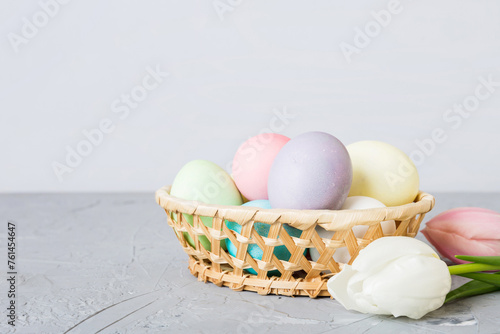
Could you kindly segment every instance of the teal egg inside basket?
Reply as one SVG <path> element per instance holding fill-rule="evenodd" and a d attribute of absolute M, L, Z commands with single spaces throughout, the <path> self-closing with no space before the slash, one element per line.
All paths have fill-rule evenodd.
<path fill-rule="evenodd" d="M 284 245 L 274 247 L 273 253 L 278 259 L 286 261 L 290 260 L 291 254 L 285 245 Z M 263 254 L 263 250 L 256 244 L 248 244 L 247 253 L 254 259 L 262 260 Z M 263 223 L 255 222 L 253 226 L 256 232 L 263 237 L 268 237 L 271 225 Z M 269 200 L 254 200 L 241 205 L 243 206 L 256 207 L 264 209 L 272 209 Z M 288 234 L 292 237 L 300 237 L 302 231 L 285 224 L 283 226 Z M 237 222 L 226 221 L 226 226 L 231 230 L 240 234 L 242 227 Z M 236 257 L 237 247 L 228 239 L 226 239 L 227 250 L 231 256 Z M 281 276 L 280 272 L 277 270 L 268 271 L 268 276 Z M 252 267 L 244 270 L 248 272 L 248 273 L 256 275 L 258 274 Z M 303 253 L 305 254 L 307 250 Z"/>

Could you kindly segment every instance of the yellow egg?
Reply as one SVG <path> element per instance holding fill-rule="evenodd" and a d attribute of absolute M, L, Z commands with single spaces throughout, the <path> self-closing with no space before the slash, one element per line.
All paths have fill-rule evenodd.
<path fill-rule="evenodd" d="M 403 152 L 397 148 L 389 144 L 378 141 L 361 141 L 346 146 L 352 162 L 353 172 L 353 180 L 349 196 L 365 196 L 374 198 L 382 202 L 387 206 L 397 206 L 413 202 L 418 194 L 419 188 L 419 175 L 416 167 L 409 157 Z"/>

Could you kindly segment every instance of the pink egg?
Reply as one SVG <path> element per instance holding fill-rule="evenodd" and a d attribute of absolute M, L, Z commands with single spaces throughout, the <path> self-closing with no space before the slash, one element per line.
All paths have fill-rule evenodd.
<path fill-rule="evenodd" d="M 280 149 L 291 139 L 283 135 L 271 133 L 264 133 L 253 137 L 244 142 L 237 151 L 233 160 L 232 172 L 233 178 L 240 192 L 249 200 L 268 199 L 267 185 L 269 172 L 274 160 Z"/>

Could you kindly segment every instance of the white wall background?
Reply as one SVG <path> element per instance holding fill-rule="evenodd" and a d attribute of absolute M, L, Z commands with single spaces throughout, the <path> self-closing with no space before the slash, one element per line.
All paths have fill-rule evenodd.
<path fill-rule="evenodd" d="M 327 131 L 346 143 L 373 138 L 391 143 L 410 154 L 418 148 L 415 141 L 429 138 L 436 127 L 444 130 L 447 140 L 438 144 L 419 166 L 422 189 L 429 191 L 500 191 L 500 86 L 467 117 L 446 122 L 443 118 L 448 109 L 474 95 L 480 76 L 500 81 L 500 2 L 495 0 L 459 1 L 400 1 L 401 11 L 393 15 L 390 23 L 348 62 L 339 49 L 342 42 L 353 44 L 356 26 L 362 29 L 373 19 L 370 12 L 389 8 L 389 1 L 297 1 L 232 0 L 231 10 L 224 12 L 221 19 L 214 7 L 230 0 L 212 1 L 74 1 L 52 8 L 53 15 L 45 23 L 41 5 L 52 0 L 30 1 L 5 0 L 0 3 L 0 140 L 2 159 L 0 166 L 0 192 L 81 191 L 152 191 L 172 181 L 177 170 L 192 158 L 209 159 L 225 167 L 241 142 L 273 124 L 274 110 L 286 110 L 294 116 L 280 133 L 290 136 L 313 130 Z M 114 127 L 81 163 L 59 181 L 52 168 L 54 160 L 64 165 L 68 146 L 75 148 L 85 138 L 81 131 L 96 128 L 103 119 L 110 119 Z M 112 103 L 142 83 L 148 68 L 158 66 L 171 74 L 126 116 L 113 112 Z M 38 32 L 29 31 L 25 19 L 39 24 Z M 15 47 L 13 34 L 26 39 Z"/>

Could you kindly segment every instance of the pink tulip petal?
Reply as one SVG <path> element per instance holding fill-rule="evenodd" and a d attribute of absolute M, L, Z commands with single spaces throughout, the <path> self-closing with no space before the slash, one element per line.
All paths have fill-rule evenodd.
<path fill-rule="evenodd" d="M 490 210 L 476 211 L 450 210 L 454 212 L 446 212 L 430 220 L 426 225 L 431 228 L 438 228 L 439 230 L 452 232 L 471 239 L 500 239 L 500 214 Z"/>
<path fill-rule="evenodd" d="M 455 258 L 455 255 L 488 256 L 500 255 L 500 240 L 483 240 L 467 239 L 460 235 L 444 232 L 437 230 L 432 230 L 424 229 L 422 232 L 432 245 L 434 245 L 440 254 L 456 263 L 469 263 Z"/>
<path fill-rule="evenodd" d="M 433 246 L 437 249 L 440 254 L 456 263 L 467 263 L 458 259 L 453 256 L 458 255 L 487 256 L 496 256 L 500 255 L 500 214 L 494 211 L 480 208 L 457 208 L 443 213 L 430 220 L 422 231 L 424 235 Z"/>

